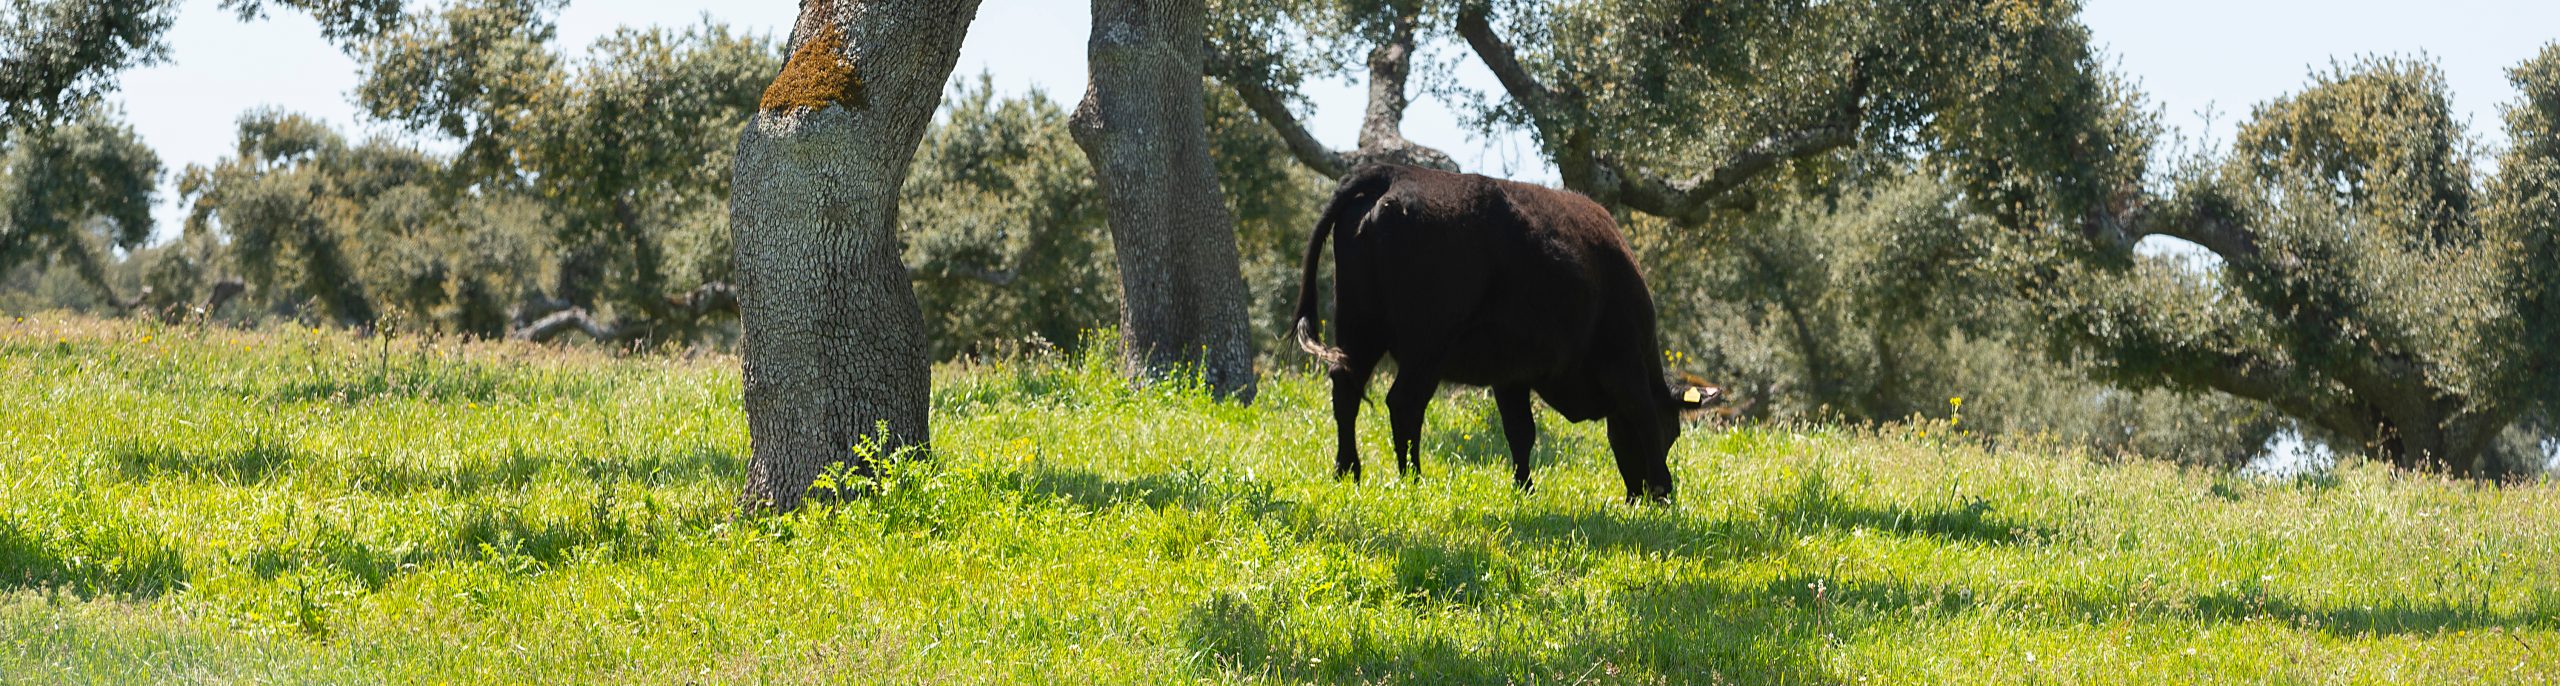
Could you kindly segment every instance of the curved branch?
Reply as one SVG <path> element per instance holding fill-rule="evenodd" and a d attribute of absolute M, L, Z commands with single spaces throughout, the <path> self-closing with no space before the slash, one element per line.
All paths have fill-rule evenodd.
<path fill-rule="evenodd" d="M 515 307 L 517 325 L 506 336 L 511 339 L 545 344 L 569 332 L 580 332 L 599 342 L 627 344 L 655 337 L 664 332 L 677 339 L 687 338 L 703 318 L 722 314 L 734 316 L 740 312 L 736 289 L 728 284 L 714 282 L 704 284 L 687 293 L 667 296 L 665 311 L 656 317 L 643 318 L 619 317 L 611 323 L 599 322 L 586 309 L 555 299 L 538 297 Z"/>
<path fill-rule="evenodd" d="M 1326 177 L 1339 178 L 1354 167 L 1371 163 L 1397 163 L 1454 171 L 1459 167 L 1446 152 L 1412 142 L 1400 132 L 1409 101 L 1406 91 L 1410 80 L 1411 57 L 1416 48 L 1420 9 L 1416 3 L 1399 3 L 1389 39 L 1372 50 L 1369 59 L 1369 94 L 1357 149 L 1337 152 L 1318 141 L 1288 108 L 1282 95 L 1272 89 L 1276 70 L 1269 57 L 1239 56 L 1212 44 L 1206 64 L 1210 74 L 1231 86 L 1250 109 L 1269 124 L 1301 163 Z"/>
<path fill-rule="evenodd" d="M 1271 126 L 1298 162 L 1327 177 L 1340 178 L 1349 168 L 1340 154 L 1325 146 L 1306 130 L 1278 93 L 1268 87 L 1268 65 L 1250 66 L 1212 45 L 1206 61 L 1211 75 L 1233 88 L 1249 109 Z"/>
<path fill-rule="evenodd" d="M 2155 203 L 2139 196 L 2129 201 L 2130 208 L 2122 211 L 2103 212 L 2088 219 L 2087 232 L 2104 247 L 2127 252 L 2143 238 L 2156 235 L 2180 239 L 2203 248 L 2230 264 L 2251 265 L 2257 264 L 2262 254 L 2255 233 L 2246 224 L 2237 208 L 2217 190 L 2207 187 L 2183 189 L 2179 199 Z"/>
<path fill-rule="evenodd" d="M 1458 14 L 1457 29 L 1515 102 L 1528 112 L 1532 124 L 1547 144 L 1566 186 L 1605 204 L 1628 207 L 1687 225 L 1703 224 L 1716 209 L 1756 209 L 1756 199 L 1738 191 L 1745 183 L 1790 160 L 1817 156 L 1855 143 L 1864 120 L 1871 73 L 1865 54 L 1852 61 L 1847 86 L 1836 96 L 1837 102 L 1819 121 L 1798 129 L 1774 133 L 1728 156 L 1702 173 L 1678 180 L 1615 162 L 1596 149 L 1587 129 L 1572 123 L 1588 113 L 1573 113 L 1578 94 L 1557 91 L 1542 83 L 1521 64 L 1513 47 L 1493 31 L 1488 7 L 1479 2 L 1466 4 Z"/>
<path fill-rule="evenodd" d="M 246 290 L 245 282 L 237 278 L 223 278 L 212 284 L 210 292 L 205 301 L 193 314 L 200 318 L 212 318 L 227 304 L 243 295 Z"/>
<path fill-rule="evenodd" d="M 638 333 L 648 327 L 632 326 L 627 322 L 619 322 L 609 325 L 598 322 L 584 309 L 572 307 L 549 315 L 509 333 L 508 339 L 538 343 L 547 343 L 568 332 L 579 331 L 600 342 L 622 343 L 637 337 Z"/>

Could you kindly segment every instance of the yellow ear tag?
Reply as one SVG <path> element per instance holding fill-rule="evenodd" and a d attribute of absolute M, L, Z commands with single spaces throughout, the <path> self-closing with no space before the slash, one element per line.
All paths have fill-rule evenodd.
<path fill-rule="evenodd" d="M 1703 396 L 1701 390 L 1695 387 L 1689 387 L 1683 395 L 1683 402 L 1695 404 L 1703 401 Z"/>

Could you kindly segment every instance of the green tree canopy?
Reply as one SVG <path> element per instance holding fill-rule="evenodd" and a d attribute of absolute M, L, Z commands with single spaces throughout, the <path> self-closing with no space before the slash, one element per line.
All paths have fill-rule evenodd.
<path fill-rule="evenodd" d="M 2507 476 L 2525 467 L 2531 457 L 2514 427 L 2547 398 L 2554 358 L 2550 285 L 2560 273 L 2550 234 L 2560 212 L 2545 190 L 2553 156 L 2547 96 L 2560 52 L 2550 50 L 2512 73 L 2526 100 L 2508 108 L 2510 147 L 2485 183 L 2438 69 L 2428 62 L 2375 57 L 2333 67 L 2301 92 L 2256 106 L 2230 152 L 2191 160 L 2165 175 L 2159 189 L 2126 199 L 2101 225 L 2109 249 L 2152 234 L 2188 240 L 2220 257 L 2220 267 L 2202 273 L 2143 259 L 2076 262 L 2031 279 L 2067 296 L 2047 299 L 2063 339 L 2098 352 L 2111 376 L 2126 383 L 2210 388 L 2271 403 L 2338 444 L 2366 449 L 2398 465 L 2480 476 Z"/>
<path fill-rule="evenodd" d="M 1107 325 L 1119 311 L 1117 273 L 1109 256 L 1110 240 L 1091 169 L 1066 129 L 1066 113 L 1038 91 L 1018 98 L 997 99 L 990 79 L 982 76 L 974 83 L 965 82 L 945 103 L 943 120 L 927 133 L 901 193 L 900 232 L 906 245 L 905 258 L 927 319 L 928 337 L 937 359 L 948 359 L 982 347 L 1036 337 L 1061 347 L 1081 344 L 1085 333 Z"/>
<path fill-rule="evenodd" d="M 112 111 L 89 106 L 78 111 L 67 122 L 22 130 L 0 141 L 0 272 L 34 260 L 50 260 L 73 267 L 83 279 L 123 307 L 130 304 L 114 295 L 103 268 L 108 250 L 137 250 L 150 236 L 153 224 L 150 212 L 162 167 L 158 156 Z"/>
<path fill-rule="evenodd" d="M 175 24 L 177 0 L 7 0 L 7 11 L 0 13 L 0 131 L 17 130 L 73 111 L 77 103 L 115 91 L 115 77 L 128 69 L 153 64 L 166 58 L 165 34 Z M 223 0 L 221 5 L 245 21 L 263 18 L 270 4 L 309 12 L 320 24 L 324 37 L 345 44 L 383 32 L 401 17 L 401 0 Z"/>
<path fill-rule="evenodd" d="M 203 269 L 234 270 L 276 307 L 297 312 L 306 297 L 323 316 L 350 326 L 372 326 L 387 312 L 398 312 L 404 321 L 494 337 L 505 330 L 505 307 L 531 289 L 544 248 L 541 215 L 504 195 L 448 194 L 442 188 L 448 160 L 381 139 L 352 144 L 323 124 L 297 115 L 261 110 L 242 117 L 236 153 L 211 167 L 190 167 L 180 188 L 192 201 L 185 241 L 218 236 L 219 255 L 195 258 Z"/>
<path fill-rule="evenodd" d="M 150 64 L 166 58 L 166 48 L 159 39 L 174 22 L 176 0 L 8 0 L 7 11 L 0 13 L 0 131 L 17 131 L 73 111 L 77 103 L 114 90 L 114 76 L 129 68 Z"/>
<path fill-rule="evenodd" d="M 523 192 L 555 216 L 560 265 L 539 311 L 575 309 L 527 334 L 542 339 L 568 325 L 614 340 L 694 338 L 706 316 L 724 308 L 730 271 L 725 209 L 735 137 L 781 62 L 774 43 L 711 23 L 681 31 L 623 29 L 597 42 L 583 59 L 574 59 L 557 52 L 552 16 L 564 3 L 559 0 L 462 0 L 413 17 L 360 49 L 365 71 L 357 99 L 374 117 L 461 143 L 452 188 Z M 614 314 L 611 324 L 588 319 L 589 310 Z"/>

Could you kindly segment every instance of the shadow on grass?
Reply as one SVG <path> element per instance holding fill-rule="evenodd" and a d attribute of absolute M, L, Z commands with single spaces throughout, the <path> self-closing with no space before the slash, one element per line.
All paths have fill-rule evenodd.
<path fill-rule="evenodd" d="M 378 590 L 398 576 L 438 563 L 469 562 L 486 563 L 511 574 L 535 574 L 574 558 L 616 561 L 657 555 L 664 543 L 733 516 L 724 502 L 707 507 L 679 507 L 650 498 L 636 501 L 618 499 L 607 491 L 585 506 L 544 512 L 509 503 L 471 502 L 436 511 L 431 525 L 401 532 L 418 535 L 387 541 L 378 527 L 360 531 L 334 515 L 313 515 L 290 524 L 288 537 L 248 551 L 242 564 L 259 579 L 271 581 L 292 571 L 308 568 L 331 568 L 360 582 L 369 591 Z"/>
<path fill-rule="evenodd" d="M 1352 617 L 1317 617 L 1308 614 L 1328 610 L 1227 592 L 1194 605 L 1184 617 L 1180 631 L 1217 669 L 1308 683 L 1341 684 L 1608 683 L 1824 683 L 1838 681 L 1821 667 L 1825 625 L 1810 607 L 1775 602 L 1757 589 L 1736 589 L 1702 581 L 1620 589 L 1601 611 L 1620 612 L 1623 625 L 1563 634 L 1543 632 L 1468 646 L 1444 633 L 1402 630 L 1392 624 L 1414 619 L 1405 613 L 1350 610 Z M 1482 620 L 1494 636 L 1535 628 L 1503 626 L 1518 621 L 1495 612 Z"/>
<path fill-rule="evenodd" d="M 522 490 L 538 482 L 545 473 L 558 472 L 564 479 L 603 484 L 633 483 L 656 486 L 726 478 L 741 471 L 744 460 L 732 452 L 705 445 L 677 451 L 624 454 L 605 452 L 579 453 L 513 451 L 500 455 L 441 463 L 423 463 L 372 457 L 345 475 L 351 488 L 382 495 L 403 495 L 438 489 L 456 495 Z M 184 448 L 163 443 L 116 441 L 103 446 L 102 452 L 126 480 L 169 479 L 218 482 L 244 486 L 265 485 L 313 462 L 282 441 L 258 435 L 243 445 L 212 448 Z"/>
<path fill-rule="evenodd" d="M 413 400 L 449 404 L 470 403 L 491 404 L 508 401 L 540 402 L 591 397 L 608 392 L 614 381 L 589 375 L 549 373 L 524 367 L 403 354 L 394 356 L 387 365 L 350 364 L 242 377 L 253 380 L 214 383 L 208 390 L 246 400 L 269 404 L 356 403 L 374 400 Z M 202 383 L 197 378 L 180 376 L 163 385 L 169 390 L 182 390 Z"/>
<path fill-rule="evenodd" d="M 2340 609 L 2305 608 L 2287 601 L 2242 593 L 2136 603 L 2124 596 L 2015 591 L 1995 598 L 1968 586 L 1846 581 L 1796 574 L 1758 584 L 1731 585 L 1711 580 L 1644 583 L 1613 589 L 1588 612 L 1617 613 L 1588 632 L 1558 632 L 1545 625 L 1558 619 L 1535 616 L 1538 605 L 1500 602 L 1474 607 L 1399 608 L 1394 605 L 1308 602 L 1307 597 L 1276 593 L 1223 593 L 1194 604 L 1183 618 L 1180 633 L 1211 667 L 1230 673 L 1322 684 L 1489 683 L 1837 683 L 1842 677 L 1825 671 L 1826 657 L 1850 637 L 1874 635 L 1882 627 L 1938 622 L 1977 611 L 2031 617 L 2033 623 L 2094 624 L 2126 619 L 2183 626 L 2274 621 L 2335 636 L 2429 635 L 2494 628 L 2547 630 L 2560 626 L 2560 607 L 2509 612 L 2452 604 Z M 1411 630 L 1400 623 L 1446 621 L 1451 612 L 1471 613 L 1497 640 L 1462 642 L 1448 632 Z"/>
<path fill-rule="evenodd" d="M 107 596 L 137 599 L 153 599 L 188 583 L 189 573 L 180 554 L 165 541 L 142 530 L 120 516 L 90 512 L 64 512 L 55 517 L 54 527 L 0 513 L 0 590 L 55 589 L 85 598 Z"/>
<path fill-rule="evenodd" d="M 2047 625 L 2097 624 L 2128 619 L 2166 625 L 2227 624 L 2272 621 L 2339 636 L 2421 634 L 2492 628 L 2560 628 L 2560 607 L 2511 611 L 2449 603 L 2363 608 L 2315 608 L 2260 592 L 2152 597 L 2126 590 L 2083 593 L 1975 584 L 1921 584 L 1792 574 L 1772 580 L 1734 581 L 1713 576 L 1617 582 L 1558 596 L 1550 575 L 1574 576 L 1570 560 L 1529 552 L 1540 547 L 1601 549 L 1653 559 L 1722 562 L 1785 551 L 1803 534 L 1864 529 L 1958 545 L 2035 546 L 2057 543 L 2057 528 L 2002 516 L 1994 504 L 1977 500 L 1945 505 L 1873 505 L 1857 502 L 1816 474 L 1753 508 L 1719 521 L 1630 506 L 1483 514 L 1455 530 L 1427 529 L 1309 511 L 1284 502 L 1240 503 L 1291 538 L 1343 546 L 1290 583 L 1211 595 L 1190 605 L 1178 634 L 1219 675 L 1312 683 L 1822 683 L 1839 681 L 1826 667 L 1842 642 L 1902 625 L 1983 614 Z M 1045 469 L 1021 477 L 1024 490 L 1091 510 L 1133 506 L 1233 512 L 1245 495 L 1233 483 L 1171 475 L 1114 478 L 1080 471 Z M 1452 623 L 1481 631 L 1448 631 L 1414 626 Z"/>
<path fill-rule="evenodd" d="M 1253 484 L 1225 486 L 1184 474 L 1152 474 L 1130 478 L 1110 477 L 1087 471 L 1046 466 L 1038 466 L 1022 473 L 1014 483 L 1015 487 L 1037 498 L 1058 500 L 1089 511 L 1103 511 L 1133 503 L 1152 509 L 1171 507 L 1207 512 L 1239 507 L 1255 517 L 1288 511 L 1294 504 L 1276 498 L 1267 485 Z"/>
<path fill-rule="evenodd" d="M 1083 405 L 1086 400 L 1070 374 L 1071 368 L 1059 364 L 1020 365 L 1006 371 L 989 375 L 970 375 L 955 383 L 936 383 L 931 404 L 936 411 L 956 415 L 970 415 L 1024 404 L 1059 406 Z"/>
<path fill-rule="evenodd" d="M 2542 605 L 2521 613 L 2508 613 L 2468 604 L 2444 603 L 2412 604 L 2404 603 L 2329 609 L 2308 607 L 2257 589 L 2244 589 L 2240 592 L 2207 594 L 2189 599 L 2195 615 L 2218 621 L 2235 622 L 2269 618 L 2335 635 L 2418 635 L 2492 628 L 2560 629 L 2560 607 Z"/>
<path fill-rule="evenodd" d="M 1490 401 L 1461 404 L 1444 397 L 1431 406 L 1435 412 L 1450 412 L 1464 408 L 1473 409 L 1471 419 L 1458 426 L 1427 429 L 1424 439 L 1426 470 L 1430 469 L 1429 460 L 1447 460 L 1452 464 L 1510 466 L 1511 446 L 1503 431 L 1498 410 Z M 1549 468 L 1559 463 L 1562 455 L 1597 454 L 1597 464 L 1613 464 L 1605 442 L 1593 440 L 1583 432 L 1552 432 L 1553 422 L 1541 422 L 1539 436 L 1531 455 L 1532 470 Z M 1385 421 L 1385 413 L 1379 412 L 1374 419 L 1364 413 L 1363 421 Z M 1384 452 L 1385 456 L 1391 466 L 1393 452 Z M 1364 459 L 1372 459 L 1371 452 L 1363 450 Z"/>
<path fill-rule="evenodd" d="M 281 442 L 261 436 L 252 438 L 246 445 L 208 449 L 188 449 L 161 443 L 145 443 L 137 441 L 117 441 L 105 446 L 102 452 L 126 480 L 138 480 L 170 478 L 248 485 L 263 483 L 279 472 L 290 467 L 295 458 L 294 452 Z"/>
<path fill-rule="evenodd" d="M 743 472 L 744 459 L 729 451 L 703 445 L 678 451 L 623 454 L 604 452 L 575 453 L 514 451 L 499 456 L 453 464 L 390 463 L 372 467 L 355 486 L 371 492 L 399 495 L 434 489 L 459 495 L 524 490 L 544 480 L 544 475 L 556 473 L 564 480 L 605 485 L 628 483 L 657 486 L 726 478 Z"/>
<path fill-rule="evenodd" d="M 1767 519 L 1798 531 L 1818 529 L 1870 530 L 1934 538 L 1945 542 L 1993 545 L 2010 545 L 2051 541 L 2058 531 L 2052 527 L 2027 523 L 2000 516 L 1991 501 L 1975 499 L 1963 503 L 1913 507 L 1898 505 L 1872 506 L 1850 501 L 1829 485 L 1827 476 L 1817 470 L 1803 476 L 1795 492 L 1771 502 L 1763 514 Z"/>
<path fill-rule="evenodd" d="M 2314 608 L 2249 587 L 2237 592 L 2141 600 L 2129 593 L 2086 594 L 2048 591 L 2013 592 L 1994 599 L 1968 586 L 1829 580 L 1809 575 L 1798 575 L 1769 582 L 1763 592 L 1790 605 L 1824 611 L 1851 610 L 1874 619 L 1956 615 L 1994 602 L 2005 612 L 2022 612 L 2070 622 L 2098 622 L 2119 619 L 2180 623 L 2233 623 L 2274 621 L 2335 636 L 2421 635 L 2493 628 L 2560 629 L 2560 607 L 2540 606 L 2515 613 L 2460 603 L 2392 604 L 2378 607 Z"/>
<path fill-rule="evenodd" d="M 1805 476 L 1795 491 L 1762 503 L 1757 513 L 1713 522 L 1662 512 L 1609 507 L 1560 511 L 1519 511 L 1503 515 L 1487 523 L 1505 531 L 1519 544 L 1542 546 L 1581 546 L 1654 555 L 1742 557 L 1782 550 L 1800 536 L 1827 531 L 1869 530 L 1954 543 L 2013 545 L 2050 540 L 2057 533 L 2053 527 L 2026 523 L 2000 516 L 1990 501 L 1974 500 L 1958 505 L 1868 505 L 1843 498 L 1819 472 Z"/>

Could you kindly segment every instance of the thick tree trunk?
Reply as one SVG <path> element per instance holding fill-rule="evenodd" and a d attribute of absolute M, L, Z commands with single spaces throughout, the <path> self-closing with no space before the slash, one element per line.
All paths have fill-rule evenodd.
<path fill-rule="evenodd" d="M 1218 395 L 1250 402 L 1255 390 L 1254 345 L 1250 331 L 1248 297 L 1230 214 L 1219 189 L 1205 127 L 1203 72 L 1205 7 L 1200 0 L 1095 0 L 1089 51 L 1090 85 L 1071 121 L 1073 136 L 1092 162 L 1105 196 L 1123 285 L 1122 334 L 1131 371 L 1149 380 L 1184 371 L 1197 372 Z"/>
<path fill-rule="evenodd" d="M 731 211 L 743 328 L 744 394 L 752 450 L 741 505 L 756 511 L 795 509 L 822 468 L 856 458 L 855 447 L 873 438 L 880 458 L 899 448 L 926 445 L 929 372 L 924 323 L 895 235 L 900 187 L 952 70 L 978 0 L 807 0 L 792 34 L 793 55 L 739 142 Z"/>

